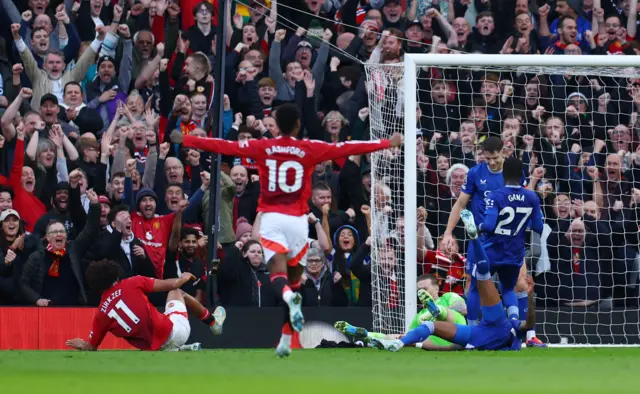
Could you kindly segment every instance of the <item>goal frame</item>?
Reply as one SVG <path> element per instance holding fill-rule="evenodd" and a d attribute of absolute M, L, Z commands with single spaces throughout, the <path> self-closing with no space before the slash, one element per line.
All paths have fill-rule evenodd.
<path fill-rule="evenodd" d="M 417 274 L 417 236 L 413 236 L 417 225 L 417 147 L 415 138 L 417 121 L 417 67 L 437 67 L 441 66 L 482 67 L 500 66 L 507 67 L 573 67 L 582 68 L 589 67 L 612 68 L 620 69 L 630 67 L 636 68 L 640 67 L 640 62 L 633 56 L 532 55 L 511 54 L 506 55 L 472 54 L 405 54 L 403 83 L 404 95 L 404 164 L 405 168 L 404 187 L 405 230 L 412 229 L 410 235 L 405 234 L 405 331 L 409 327 L 417 311 L 417 288 L 416 284 Z"/>

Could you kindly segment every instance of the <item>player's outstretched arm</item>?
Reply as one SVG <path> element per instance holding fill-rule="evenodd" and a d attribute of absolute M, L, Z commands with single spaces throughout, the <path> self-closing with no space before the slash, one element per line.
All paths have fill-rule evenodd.
<path fill-rule="evenodd" d="M 353 155 L 360 155 L 386 149 L 392 147 L 396 148 L 402 146 L 402 135 L 398 133 L 395 133 L 390 140 L 360 141 L 350 141 L 333 144 L 329 144 L 318 141 L 313 141 L 318 143 L 316 152 L 317 156 L 320 160 L 332 160 Z M 314 151 L 316 147 L 314 144 Z"/>
<path fill-rule="evenodd" d="M 209 152 L 217 153 L 232 156 L 255 158 L 256 150 L 253 145 L 245 141 L 241 143 L 236 141 L 231 141 L 215 138 L 207 138 L 191 136 L 190 135 L 184 136 L 179 130 L 174 130 L 170 136 L 171 142 L 177 144 L 182 144 L 184 147 L 203 150 Z"/>
<path fill-rule="evenodd" d="M 443 238 L 441 242 L 440 249 L 445 250 L 451 250 L 453 246 L 454 241 L 453 236 L 453 230 L 459 221 L 461 213 L 466 207 L 470 199 L 471 195 L 464 192 L 461 192 L 452 208 L 451 212 L 449 216 L 445 233 L 443 234 Z"/>
<path fill-rule="evenodd" d="M 97 351 L 97 348 L 93 346 L 88 342 L 80 338 L 73 338 L 75 339 L 70 339 L 66 341 L 65 345 L 75 349 L 77 350 L 88 351 Z"/>
<path fill-rule="evenodd" d="M 197 279 L 192 273 L 184 272 L 179 278 L 167 279 L 163 280 L 155 279 L 153 286 L 153 292 L 165 292 L 179 289 L 181 287 L 186 283 Z"/>

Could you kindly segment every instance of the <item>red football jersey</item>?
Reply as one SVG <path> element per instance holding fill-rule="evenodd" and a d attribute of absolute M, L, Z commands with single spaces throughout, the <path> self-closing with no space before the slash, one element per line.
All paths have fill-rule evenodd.
<path fill-rule="evenodd" d="M 173 328 L 173 324 L 168 317 L 159 312 L 149 301 L 146 294 L 153 292 L 154 279 L 141 276 L 135 276 L 120 282 L 103 293 L 99 306 L 94 318 L 92 331 L 89 337 L 89 343 L 96 348 L 100 345 L 106 334 L 110 332 L 117 337 L 123 338 L 133 346 L 141 350 L 158 350 L 169 338 Z"/>
<path fill-rule="evenodd" d="M 132 214 L 132 231 L 136 238 L 138 238 L 144 246 L 145 251 L 149 256 L 155 267 L 156 271 L 156 278 L 160 279 L 163 278 L 163 272 L 166 254 L 166 246 L 170 237 L 171 232 L 175 215 L 174 213 L 162 216 L 156 215 L 150 220 L 145 219 L 139 211 Z"/>
<path fill-rule="evenodd" d="M 238 142 L 214 138 L 203 138 L 191 136 L 184 136 L 183 146 L 226 155 L 251 158 L 256 162 L 260 179 L 260 194 L 258 208 L 258 212 L 272 212 L 295 216 L 301 216 L 309 212 L 308 201 L 311 196 L 312 185 L 311 180 L 316 163 L 348 156 L 367 153 L 388 148 L 390 148 L 390 140 L 368 141 L 351 141 L 332 144 L 315 140 L 299 140 L 292 137 L 282 136 L 272 139 L 255 139 Z"/>

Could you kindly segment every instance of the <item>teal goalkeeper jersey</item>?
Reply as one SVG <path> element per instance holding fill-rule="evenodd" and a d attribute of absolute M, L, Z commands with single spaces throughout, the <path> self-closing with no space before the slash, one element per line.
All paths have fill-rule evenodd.
<path fill-rule="evenodd" d="M 435 303 L 448 308 L 449 309 L 448 313 L 453 313 L 454 324 L 466 325 L 466 320 L 464 316 L 452 309 L 453 306 L 460 303 L 465 304 L 464 299 L 456 293 L 450 292 L 442 295 Z M 413 330 L 422 323 L 420 319 L 424 314 L 428 313 L 428 309 L 423 309 L 415 316 L 408 330 Z M 440 346 L 447 346 L 452 344 L 445 340 L 435 336 L 428 337 L 433 344 Z"/>

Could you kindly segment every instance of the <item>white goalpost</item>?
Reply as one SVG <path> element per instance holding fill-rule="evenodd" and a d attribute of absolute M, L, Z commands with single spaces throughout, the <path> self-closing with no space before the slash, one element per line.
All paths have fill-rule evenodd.
<path fill-rule="evenodd" d="M 528 168 L 543 167 L 547 176 L 536 185 L 545 211 L 546 233 L 541 238 L 532 234 L 527 253 L 528 265 L 542 294 L 537 295 L 544 305 L 538 309 L 538 335 L 553 344 L 592 346 L 613 345 L 640 345 L 640 312 L 638 308 L 640 255 L 628 225 L 640 199 L 627 194 L 636 193 L 625 172 L 640 169 L 638 118 L 640 102 L 640 62 L 633 56 L 430 54 L 405 54 L 403 64 L 366 64 L 371 139 L 388 138 L 397 130 L 405 135 L 403 152 L 377 152 L 371 155 L 372 267 L 373 329 L 386 333 L 403 333 L 417 313 L 416 277 L 437 265 L 423 260 L 425 251 L 452 264 L 453 257 L 437 253 L 438 238 L 442 235 L 451 201 L 455 201 L 455 177 L 462 164 L 474 165 L 473 159 L 481 160 L 480 141 L 491 135 L 501 136 L 510 154 L 520 157 Z M 608 156 L 618 154 L 622 179 L 614 180 Z M 600 184 L 610 185 L 614 182 L 630 182 L 619 187 L 625 192 L 616 197 L 608 189 L 603 192 Z M 462 283 L 446 273 L 440 279 L 452 289 Z M 429 217 L 419 226 L 418 207 L 425 207 Z M 470 147 L 467 135 L 462 124 L 467 124 L 473 131 L 474 143 Z M 584 223 L 582 246 L 577 236 L 579 221 Z M 595 182 L 588 178 L 591 168 L 600 168 Z M 463 232 L 456 235 L 463 246 L 459 252 L 464 255 L 466 247 Z M 427 235 L 418 246 L 418 229 L 423 227 Z M 595 225 L 589 219 L 589 213 L 598 215 Z M 594 240 L 606 240 L 610 243 L 594 245 Z M 491 83 L 498 86 L 498 92 L 491 92 Z M 572 179 L 579 172 L 585 180 Z M 557 130 L 552 122 L 561 122 Z"/>

